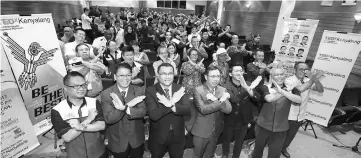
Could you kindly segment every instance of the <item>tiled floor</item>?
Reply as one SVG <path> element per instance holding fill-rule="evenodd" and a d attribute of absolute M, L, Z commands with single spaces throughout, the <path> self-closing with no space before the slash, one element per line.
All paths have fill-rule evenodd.
<path fill-rule="evenodd" d="M 339 144 L 335 138 L 324 128 L 318 125 L 314 125 L 315 131 L 319 139 L 315 139 L 311 130 L 304 131 L 300 129 L 294 140 L 288 150 L 292 157 L 293 158 L 361 158 L 361 156 L 347 149 L 343 149 L 332 146 L 332 144 Z M 332 127 L 328 129 L 329 131 L 343 143 L 347 145 L 354 145 L 361 135 L 350 129 L 354 126 L 345 125 L 341 127 Z M 54 157 L 59 150 L 54 150 L 53 145 L 53 140 L 44 137 L 39 139 L 43 144 L 34 151 L 23 157 L 26 158 L 45 158 Z M 192 149 L 187 149 L 184 154 L 184 158 L 191 158 L 193 153 Z M 216 158 L 220 158 L 222 152 L 220 144 L 216 151 Z M 240 157 L 243 158 L 247 158 L 247 156 L 244 152 L 244 149 Z M 150 158 L 150 153 L 145 153 L 144 157 Z M 264 152 L 264 157 L 267 157 L 267 148 Z M 359 146 L 359 150 L 361 150 L 361 146 Z M 47 135 L 51 136 L 50 134 Z"/>

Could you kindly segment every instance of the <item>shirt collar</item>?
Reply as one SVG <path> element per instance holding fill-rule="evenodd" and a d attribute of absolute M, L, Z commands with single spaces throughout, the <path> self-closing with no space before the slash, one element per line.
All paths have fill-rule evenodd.
<path fill-rule="evenodd" d="M 73 104 L 69 99 L 67 96 L 67 100 L 66 98 L 68 104 L 71 109 L 73 105 Z M 84 96 L 83 101 L 83 102 L 80 107 L 81 108 L 86 105 L 86 101 Z"/>
<path fill-rule="evenodd" d="M 117 87 L 119 91 L 120 92 L 125 91 L 125 93 L 124 97 L 126 97 L 128 92 L 129 86 L 124 90 L 122 90 L 117 84 Z"/>
<path fill-rule="evenodd" d="M 287 86 L 283 83 L 281 87 L 281 89 L 287 88 L 285 87 Z M 275 88 L 276 87 L 272 84 L 271 83 L 271 88 Z"/>
<path fill-rule="evenodd" d="M 241 84 L 239 85 L 235 84 L 233 81 L 233 79 L 231 79 L 231 82 L 234 87 L 238 88 L 242 86 Z"/>
<path fill-rule="evenodd" d="M 171 97 L 172 93 L 172 85 L 170 85 L 169 88 L 166 88 L 169 90 L 169 94 Z M 163 86 L 161 83 L 160 85 L 164 92 L 166 91 L 163 89 L 167 89 L 164 87 Z"/>

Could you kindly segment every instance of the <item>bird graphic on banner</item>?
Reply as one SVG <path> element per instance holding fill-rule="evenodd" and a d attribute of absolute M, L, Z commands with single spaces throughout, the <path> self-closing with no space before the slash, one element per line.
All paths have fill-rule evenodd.
<path fill-rule="evenodd" d="M 25 52 L 25 50 L 16 42 L 9 36 L 7 32 L 2 33 L 5 37 L 6 38 L 0 37 L 8 44 L 7 47 L 11 50 L 11 54 L 15 57 L 14 58 L 20 62 L 24 65 L 23 73 L 19 76 L 18 81 L 20 87 L 25 89 L 26 91 L 29 87 L 32 88 L 37 82 L 36 69 L 37 67 L 45 64 L 49 61 L 53 59 L 50 58 L 53 57 L 55 52 L 59 49 L 55 48 L 48 51 L 41 47 L 39 43 L 35 42 L 32 42 L 27 50 L 29 55 L 30 55 L 30 59 L 27 59 Z M 40 57 L 35 62 L 35 57 L 37 57 L 40 53 Z"/>

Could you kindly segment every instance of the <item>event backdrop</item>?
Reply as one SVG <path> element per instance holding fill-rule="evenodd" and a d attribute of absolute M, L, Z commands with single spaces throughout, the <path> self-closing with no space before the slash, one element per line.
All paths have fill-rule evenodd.
<path fill-rule="evenodd" d="M 308 19 L 304 20 L 300 20 L 293 18 L 288 19 L 284 19 L 283 22 L 281 34 L 275 35 L 276 37 L 274 43 L 271 48 L 275 50 L 275 61 L 281 62 L 283 67 L 287 72 L 287 76 L 294 75 L 294 63 L 297 61 L 305 61 L 307 57 L 317 26 L 319 21 L 317 20 L 312 20 Z"/>
<path fill-rule="evenodd" d="M 34 14 L 31 16 L 20 16 L 16 15 L 10 16 L 0 16 L 1 21 L 0 23 L 2 46 L 9 60 L 10 65 L 12 69 L 16 79 L 27 110 L 36 133 L 38 135 L 51 128 L 50 116 L 50 112 L 53 106 L 54 106 L 64 99 L 62 84 L 62 79 L 66 72 L 59 45 L 51 14 Z"/>
<path fill-rule="evenodd" d="M 1 72 L 0 74 L 1 86 L 1 141 L 0 139 L 1 147 L 1 158 L 19 157 L 24 154 L 30 151 L 39 145 L 34 129 L 31 123 L 23 101 L 20 94 L 19 90 L 12 72 L 8 61 L 5 54 L 1 47 Z"/>
<path fill-rule="evenodd" d="M 306 115 L 306 119 L 312 120 L 314 122 L 324 126 L 328 126 L 327 125 L 343 89 L 358 55 L 361 50 L 361 34 L 344 33 L 340 33 L 333 31 L 329 31 L 325 30 L 322 37 L 315 59 L 312 70 L 316 70 L 325 72 L 325 76 L 320 80 L 324 87 L 325 91 L 321 94 L 315 91 L 311 91 L 309 98 Z"/>

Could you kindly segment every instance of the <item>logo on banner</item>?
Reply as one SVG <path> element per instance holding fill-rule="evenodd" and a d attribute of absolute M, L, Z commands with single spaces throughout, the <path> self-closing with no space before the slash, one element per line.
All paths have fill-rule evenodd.
<path fill-rule="evenodd" d="M 19 76 L 18 81 L 20 87 L 25 89 L 26 91 L 29 87 L 32 88 L 37 83 L 36 70 L 37 67 L 45 64 L 52 59 L 49 57 L 53 57 L 55 52 L 56 52 L 57 48 L 52 49 L 48 51 L 41 47 L 39 43 L 35 42 L 32 42 L 29 47 L 27 51 L 29 52 L 26 52 L 30 55 L 30 59 L 27 59 L 24 48 L 23 48 L 9 36 L 7 32 L 2 33 L 6 38 L 7 39 L 1 38 L 7 43 L 8 43 L 7 47 L 10 48 L 11 52 L 15 59 L 22 63 L 24 67 L 22 74 Z M 39 59 L 35 61 L 35 57 L 39 55 L 40 53 L 40 55 Z"/>
<path fill-rule="evenodd" d="M 351 39 L 347 39 L 336 37 L 332 37 L 326 36 L 324 42 L 327 43 L 334 44 L 338 44 L 338 42 L 348 43 L 352 43 L 357 44 L 357 45 L 361 43 L 361 41 Z"/>

